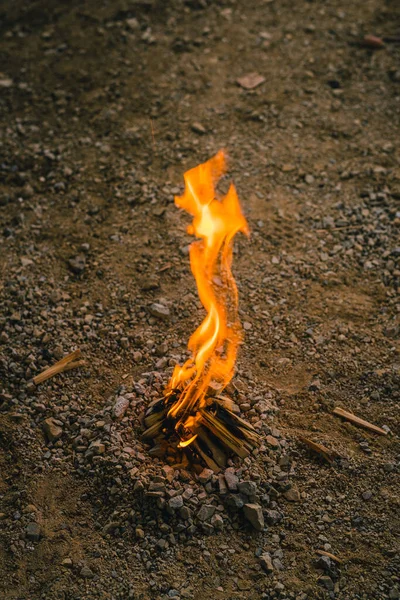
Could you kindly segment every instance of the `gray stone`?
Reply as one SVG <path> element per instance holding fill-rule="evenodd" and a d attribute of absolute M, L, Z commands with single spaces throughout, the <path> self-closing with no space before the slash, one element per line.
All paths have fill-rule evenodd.
<path fill-rule="evenodd" d="M 168 504 L 169 507 L 174 510 L 180 509 L 183 505 L 184 504 L 183 497 L 180 495 L 178 495 L 174 497 L 169 499 Z"/>
<path fill-rule="evenodd" d="M 246 518 L 256 530 L 261 531 L 264 527 L 264 518 L 262 508 L 259 504 L 249 503 L 244 505 L 244 515 Z"/>
<path fill-rule="evenodd" d="M 41 534 L 41 528 L 39 524 L 34 522 L 32 522 L 27 524 L 26 531 L 26 535 L 29 540 L 37 542 L 40 540 Z"/>
<path fill-rule="evenodd" d="M 205 484 L 211 479 L 214 473 L 211 469 L 204 468 L 202 472 L 198 475 L 198 479 L 200 483 Z"/>
<path fill-rule="evenodd" d="M 235 510 L 239 510 L 244 506 L 244 502 L 241 496 L 234 494 L 230 494 L 226 499 L 226 503 L 228 507 Z"/>
<path fill-rule="evenodd" d="M 122 419 L 126 412 L 129 406 L 129 399 L 122 396 L 118 397 L 114 405 L 113 409 L 113 413 L 114 417 L 118 420 Z"/>
<path fill-rule="evenodd" d="M 230 491 L 237 491 L 238 487 L 238 478 L 233 468 L 231 467 L 227 469 L 226 468 L 224 475 L 227 486 Z"/>
<path fill-rule="evenodd" d="M 212 505 L 203 504 L 197 514 L 197 518 L 201 521 L 208 521 L 213 516 L 216 509 L 216 507 Z"/>
<path fill-rule="evenodd" d="M 332 580 L 329 576 L 325 575 L 321 577 L 320 577 L 318 581 L 319 584 L 323 586 L 329 591 L 333 591 L 334 589 L 334 584 Z"/>
<path fill-rule="evenodd" d="M 238 488 L 239 492 L 244 494 L 248 496 L 251 496 L 257 494 L 257 486 L 255 482 L 251 481 L 243 481 L 238 484 Z"/>
<path fill-rule="evenodd" d="M 278 558 L 274 558 L 272 562 L 275 569 L 279 571 L 284 570 L 284 566 L 280 559 Z"/>
<path fill-rule="evenodd" d="M 186 520 L 190 518 L 192 514 L 192 512 L 188 507 L 184 506 L 182 506 L 179 512 L 182 519 Z"/>
<path fill-rule="evenodd" d="M 270 509 L 265 511 L 265 517 L 268 524 L 273 525 L 277 524 L 282 518 L 282 515 L 276 510 Z"/>
<path fill-rule="evenodd" d="M 86 579 L 90 579 L 94 577 L 94 574 L 92 570 L 87 566 L 83 566 L 80 572 L 80 576 Z"/>
<path fill-rule="evenodd" d="M 159 303 L 153 303 L 149 308 L 151 315 L 157 318 L 161 319 L 166 320 L 169 318 L 170 314 L 169 308 Z"/>
<path fill-rule="evenodd" d="M 211 519 L 211 524 L 215 529 L 219 530 L 223 528 L 224 522 L 222 516 L 218 514 L 214 514 Z"/>

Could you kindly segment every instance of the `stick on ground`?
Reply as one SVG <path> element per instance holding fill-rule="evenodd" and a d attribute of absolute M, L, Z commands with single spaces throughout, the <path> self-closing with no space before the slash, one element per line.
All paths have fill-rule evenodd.
<path fill-rule="evenodd" d="M 317 453 L 325 459 L 329 464 L 333 464 L 335 458 L 339 458 L 340 456 L 336 451 L 328 449 L 328 448 L 305 437 L 300 437 L 299 440 L 309 447 L 312 450 Z"/>
<path fill-rule="evenodd" d="M 387 431 L 358 417 L 347 411 L 339 407 L 333 410 L 333 414 L 341 417 L 357 426 L 361 427 L 381 435 L 387 435 Z"/>
<path fill-rule="evenodd" d="M 73 352 L 69 354 L 59 361 L 50 367 L 46 368 L 43 372 L 33 378 L 33 382 L 38 385 L 48 379 L 59 373 L 70 370 L 77 367 L 82 366 L 86 363 L 82 360 L 75 360 L 81 356 L 81 351 L 78 349 Z"/>
<path fill-rule="evenodd" d="M 343 561 L 336 556 L 329 552 L 328 552 L 321 550 L 318 549 L 317 551 L 316 549 L 316 553 L 321 556 L 325 556 L 340 564 L 343 562 Z"/>

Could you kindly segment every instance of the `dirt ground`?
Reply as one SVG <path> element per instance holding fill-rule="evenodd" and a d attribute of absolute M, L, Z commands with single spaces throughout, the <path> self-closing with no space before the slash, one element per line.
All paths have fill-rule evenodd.
<path fill-rule="evenodd" d="M 0 597 L 6 599 L 47 600 L 192 598 L 196 600 L 317 599 L 400 599 L 399 522 L 399 378 L 400 134 L 400 4 L 395 0 L 248 0 L 115 0 L 3 1 L 0 6 L 0 173 L 0 296 Z M 174 364 L 185 359 L 188 336 L 203 318 L 188 260 L 188 216 L 174 206 L 173 195 L 182 191 L 184 171 L 210 158 L 222 147 L 228 151 L 232 176 L 253 234 L 235 242 L 234 266 L 245 333 L 234 382 L 241 393 L 243 418 L 258 419 L 245 405 L 266 400 L 270 406 L 266 422 L 287 462 L 294 498 L 277 489 L 275 503 L 284 518 L 260 532 L 229 524 L 218 533 L 171 537 L 167 551 L 154 541 L 157 525 L 147 513 L 143 540 L 138 533 L 139 516 L 130 516 L 130 493 L 118 493 L 123 468 L 115 458 L 108 463 L 107 479 L 77 456 L 80 447 L 71 438 L 103 418 L 105 405 L 122 390 L 139 392 L 150 372 L 166 377 Z M 35 387 L 31 377 L 78 346 L 87 365 Z M 261 484 L 282 471 L 271 450 L 270 464 L 256 455 L 245 468 Z M 338 405 L 387 430 L 384 437 L 356 427 L 331 414 Z M 332 465 L 309 451 L 299 439 L 301 435 L 323 444 L 341 456 Z M 43 420 L 55 417 L 65 433 L 50 445 L 43 433 Z M 122 526 L 109 536 L 103 526 L 120 510 L 119 521 L 134 519 L 136 536 Z M 140 431 L 129 427 L 129 419 L 114 427 L 133 448 Z M 259 557 L 266 550 L 278 559 L 271 574 L 260 568 Z M 145 450 L 134 458 L 147 473 L 157 462 Z M 251 90 L 236 81 L 255 72 L 265 80 Z M 154 318 L 148 308 L 155 301 L 170 309 L 167 319 Z M 339 558 L 322 563 L 316 550 L 328 551 Z M 366 34 L 385 39 L 384 47 L 378 42 L 361 43 Z M 41 525 L 38 540 L 26 527 L 32 522 Z"/>

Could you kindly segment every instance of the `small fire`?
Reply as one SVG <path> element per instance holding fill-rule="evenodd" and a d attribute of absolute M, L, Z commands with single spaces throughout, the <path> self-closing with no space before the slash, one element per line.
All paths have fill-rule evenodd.
<path fill-rule="evenodd" d="M 231 184 L 226 195 L 219 199 L 216 196 L 215 186 L 226 170 L 226 154 L 221 150 L 212 159 L 184 173 L 185 189 L 184 195 L 175 197 L 175 204 L 193 216 L 193 222 L 188 227 L 188 233 L 200 238 L 190 245 L 190 261 L 192 272 L 196 281 L 200 299 L 207 313 L 206 317 L 190 338 L 188 347 L 192 354 L 191 358 L 182 366 L 176 365 L 169 385 L 169 393 L 179 389 L 179 395 L 168 411 L 168 417 L 174 420 L 176 431 L 180 439 L 180 447 L 189 446 L 196 438 L 197 423 L 201 420 L 199 410 L 205 407 L 207 392 L 211 386 L 220 391 L 229 383 L 233 375 L 237 352 L 241 339 L 241 328 L 237 313 L 238 303 L 238 294 L 236 284 L 231 271 L 233 239 L 237 232 L 249 233 L 248 225 L 242 213 L 235 187 Z"/>

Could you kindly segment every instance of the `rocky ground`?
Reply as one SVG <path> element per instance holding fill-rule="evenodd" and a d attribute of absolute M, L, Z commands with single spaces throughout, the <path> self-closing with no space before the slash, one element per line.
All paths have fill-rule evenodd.
<path fill-rule="evenodd" d="M 1 5 L 0 121 L 1 314 L 0 319 L 0 595 L 7 600 L 150 599 L 236 600 L 395 599 L 400 598 L 399 557 L 399 286 L 400 174 L 399 162 L 400 50 L 400 10 L 396 0 L 314 1 L 105 0 L 68 3 L 18 0 Z M 242 413 L 263 435 L 255 455 L 217 475 L 199 465 L 189 469 L 176 464 L 176 456 L 155 457 L 141 439 L 141 414 L 151 400 L 160 396 L 175 363 L 185 361 L 187 338 L 204 317 L 188 262 L 187 216 L 174 206 L 173 195 L 182 191 L 183 172 L 212 156 L 221 147 L 228 149 L 232 175 L 253 234 L 236 242 L 234 260 L 245 338 L 229 393 Z M 35 386 L 32 377 L 78 347 L 87 364 Z M 331 414 L 338 405 L 386 429 L 384 437 L 356 427 Z M 299 438 L 304 436 L 338 454 L 331 464 L 309 450 Z M 365 34 L 380 37 L 362 43 Z"/>

